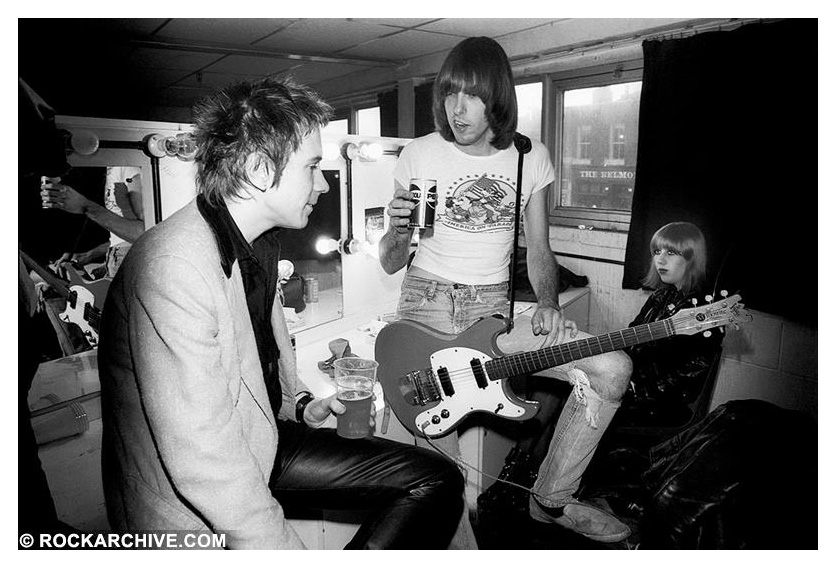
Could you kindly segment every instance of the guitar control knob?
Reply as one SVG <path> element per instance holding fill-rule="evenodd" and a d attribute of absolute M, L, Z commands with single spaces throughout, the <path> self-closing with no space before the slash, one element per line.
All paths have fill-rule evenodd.
<path fill-rule="evenodd" d="M 445 419 L 449 418 L 450 414 L 448 410 L 447 409 L 443 409 L 441 412 L 441 417 Z"/>
<path fill-rule="evenodd" d="M 440 423 L 441 419 L 438 415 L 434 415 L 431 420 L 433 424 L 437 424 L 436 425 Z"/>

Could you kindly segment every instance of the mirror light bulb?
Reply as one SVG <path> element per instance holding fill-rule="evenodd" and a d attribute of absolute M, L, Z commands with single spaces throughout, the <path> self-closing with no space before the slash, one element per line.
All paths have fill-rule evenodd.
<path fill-rule="evenodd" d="M 315 248 L 318 253 L 324 255 L 334 251 L 338 250 L 339 246 L 338 241 L 332 238 L 325 237 L 321 237 L 316 243 Z"/>
<path fill-rule="evenodd" d="M 93 154 L 99 149 L 99 140 L 95 133 L 87 130 L 77 130 L 72 133 L 70 140 L 70 144 L 74 152 L 84 156 Z"/>
<path fill-rule="evenodd" d="M 377 143 L 370 143 L 366 144 L 362 144 L 360 147 L 360 154 L 363 159 L 370 161 L 376 161 L 382 157 L 383 153 L 383 149 L 381 145 Z"/>

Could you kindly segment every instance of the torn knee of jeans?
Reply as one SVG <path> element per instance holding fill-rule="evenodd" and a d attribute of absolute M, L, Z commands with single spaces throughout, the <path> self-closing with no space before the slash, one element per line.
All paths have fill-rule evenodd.
<path fill-rule="evenodd" d="M 602 403 L 616 407 L 620 406 L 620 403 L 616 402 L 605 401 L 601 396 L 592 389 L 588 375 L 581 370 L 574 367 L 566 371 L 573 385 L 573 393 L 577 402 L 585 407 L 585 418 L 588 424 L 594 428 L 598 428 L 598 419 Z"/>

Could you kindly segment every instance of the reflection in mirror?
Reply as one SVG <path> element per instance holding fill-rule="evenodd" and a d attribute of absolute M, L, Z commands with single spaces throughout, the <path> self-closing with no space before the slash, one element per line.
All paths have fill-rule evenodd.
<path fill-rule="evenodd" d="M 23 277 L 32 285 L 40 301 L 27 338 L 33 359 L 38 361 L 37 379 L 29 389 L 29 403 L 34 422 L 39 443 L 50 440 L 52 433 L 44 438 L 38 434 L 86 423 L 87 415 L 78 413 L 79 402 L 98 395 L 100 387 L 96 371 L 96 347 L 99 342 L 100 315 L 111 280 L 132 242 L 144 231 L 143 210 L 143 167 L 138 165 L 74 166 L 58 177 L 39 176 L 19 205 L 19 246 Z M 56 421 L 65 410 L 67 420 Z"/>
<path fill-rule="evenodd" d="M 339 239 L 341 231 L 340 194 L 340 172 L 336 170 L 322 170 L 330 191 L 321 195 L 309 218 L 308 224 L 303 230 L 283 230 L 281 236 L 281 259 L 292 262 L 294 273 L 282 283 L 286 321 L 292 334 L 340 318 L 343 312 L 341 256 L 336 252 L 325 255 L 318 253 L 314 245 L 322 237 Z"/>
<path fill-rule="evenodd" d="M 22 255 L 38 288 L 55 334 L 44 339 L 44 359 L 51 359 L 75 354 L 94 348 L 98 343 L 99 319 L 109 284 L 131 244 L 144 230 L 142 207 L 142 169 L 134 166 L 108 166 L 104 167 L 74 167 L 61 177 L 42 177 L 40 187 L 41 209 L 37 211 L 37 223 L 27 239 L 27 247 L 31 253 Z M 91 221 L 89 212 L 98 208 L 102 213 L 95 214 L 96 222 Z"/>
<path fill-rule="evenodd" d="M 98 403 L 83 404 L 90 417 L 76 418 L 74 404 L 98 397 L 100 389 L 96 363 L 99 315 L 113 275 L 129 246 L 127 242 L 81 214 L 72 214 L 59 208 L 43 208 L 37 182 L 21 198 L 19 205 L 19 246 L 31 262 L 24 267 L 24 275 L 37 282 L 45 301 L 37 335 L 41 339 L 36 347 L 40 364 L 28 401 L 34 417 L 51 426 L 59 411 L 66 420 L 62 425 L 78 424 L 69 418 L 84 420 L 97 418 Z M 341 231 L 341 174 L 338 168 L 323 171 L 330 190 L 321 196 L 304 230 L 284 230 L 281 239 L 281 258 L 293 262 L 294 275 L 284 283 L 285 313 L 289 328 L 293 334 L 339 318 L 343 315 L 343 300 L 341 258 L 339 254 L 321 255 L 315 249 L 315 241 L 322 236 L 339 240 Z M 59 180 L 90 201 L 125 216 L 143 219 L 141 199 L 130 199 L 133 193 L 152 192 L 150 171 L 146 166 L 74 166 Z M 193 173 L 184 163 L 160 163 L 163 174 L 159 204 L 166 218 L 192 199 L 195 191 Z M 121 250 L 114 264 L 108 264 L 108 251 Z M 60 258 L 71 259 L 75 254 L 75 262 L 57 262 Z M 145 195 L 146 208 L 152 208 Z"/>

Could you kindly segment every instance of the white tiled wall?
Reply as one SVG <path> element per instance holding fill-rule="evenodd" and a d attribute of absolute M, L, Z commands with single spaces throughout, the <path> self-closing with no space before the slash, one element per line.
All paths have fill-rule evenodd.
<path fill-rule="evenodd" d="M 750 310 L 755 319 L 737 331 L 729 328 L 724 343 L 723 358 L 713 396 L 711 408 L 735 399 L 763 399 L 785 408 L 804 411 L 817 417 L 817 395 L 818 336 L 817 330 L 765 313 Z M 592 295 L 590 307 L 589 332 L 596 335 L 626 327 L 644 303 L 649 292 L 621 289 L 623 265 L 558 256 L 559 263 L 572 271 L 589 278 Z M 553 251 L 623 262 L 627 238 L 626 234 L 553 226 L 550 230 L 550 242 Z"/>

